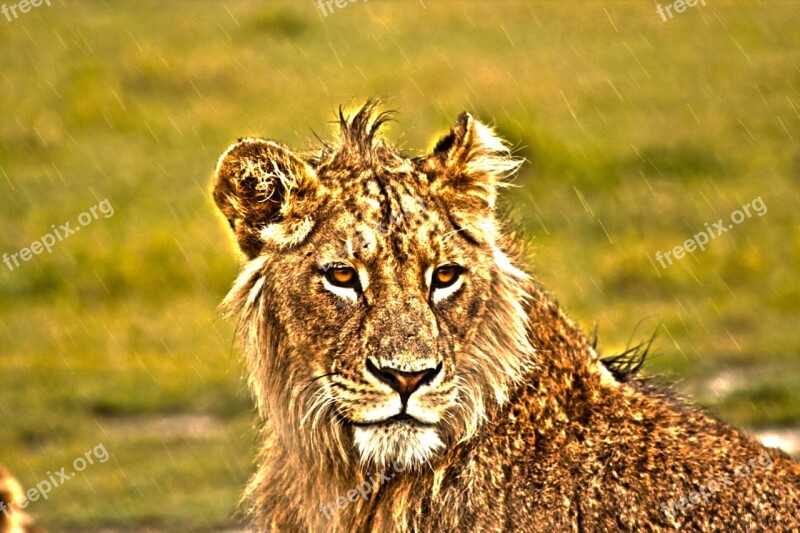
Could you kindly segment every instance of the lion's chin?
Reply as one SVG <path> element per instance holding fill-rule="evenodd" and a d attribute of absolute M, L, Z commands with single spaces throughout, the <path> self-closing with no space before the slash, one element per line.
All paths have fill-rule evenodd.
<path fill-rule="evenodd" d="M 361 457 L 362 464 L 383 467 L 391 466 L 396 469 L 403 470 L 421 465 L 431 459 L 444 445 L 435 427 L 405 422 L 388 422 L 381 424 L 375 424 L 367 426 L 358 426 L 354 428 L 354 441 Z"/>

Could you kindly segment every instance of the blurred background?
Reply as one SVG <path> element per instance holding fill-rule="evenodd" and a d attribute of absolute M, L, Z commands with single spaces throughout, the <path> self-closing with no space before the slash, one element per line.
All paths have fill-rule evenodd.
<path fill-rule="evenodd" d="M 238 254 L 211 200 L 211 177 L 218 156 L 239 136 L 266 136 L 302 149 L 315 145 L 313 131 L 328 139 L 338 106 L 354 107 L 375 94 L 400 113 L 386 135 L 410 154 L 423 154 L 464 109 L 492 125 L 529 161 L 506 196 L 508 208 L 529 233 L 534 274 L 588 334 L 598 327 L 600 350 L 609 356 L 658 332 L 643 372 L 692 397 L 715 415 L 797 455 L 800 450 L 800 48 L 800 5 L 795 2 L 726 2 L 714 0 L 662 18 L 655 2 L 468 2 L 375 0 L 322 9 L 312 0 L 256 2 L 56 1 L 22 11 L 0 17 L 0 253 L 13 255 L 67 222 L 81 230 L 14 268 L 0 262 L 0 460 L 29 488 L 102 443 L 111 459 L 90 466 L 26 509 L 49 530 L 222 530 L 240 527 L 234 508 L 255 460 L 255 420 L 233 339 L 233 326 L 214 312 L 238 272 Z M 656 258 L 760 196 L 768 212 L 747 218 L 699 250 L 662 269 Z M 107 198 L 115 213 L 80 226 L 79 216 Z"/>

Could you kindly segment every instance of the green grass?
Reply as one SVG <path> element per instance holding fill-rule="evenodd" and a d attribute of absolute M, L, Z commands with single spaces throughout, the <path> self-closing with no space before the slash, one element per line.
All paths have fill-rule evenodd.
<path fill-rule="evenodd" d="M 388 137 L 410 151 L 427 149 L 463 109 L 495 124 L 529 161 L 506 200 L 533 240 L 532 264 L 538 278 L 588 332 L 597 320 L 603 352 L 612 353 L 660 329 L 646 372 L 680 379 L 677 389 L 688 392 L 730 368 L 746 375 L 739 388 L 719 396 L 703 392 L 697 399 L 725 420 L 750 428 L 799 424 L 800 400 L 795 390 L 800 368 L 800 225 L 797 213 L 800 179 L 800 36 L 795 27 L 800 8 L 794 2 L 710 2 L 663 23 L 651 3 L 585 2 L 578 8 L 551 2 L 375 2 L 350 4 L 324 19 L 312 2 L 73 2 L 37 8 L 13 21 L 0 23 L 0 210 L 0 252 L 13 253 L 107 197 L 115 209 L 114 217 L 98 220 L 12 272 L 0 263 L 0 457 L 30 487 L 102 441 L 113 460 L 93 466 L 28 509 L 51 530 L 152 527 L 161 531 L 234 527 L 233 511 L 254 459 L 253 417 L 231 341 L 234 325 L 216 319 L 215 309 L 236 274 L 236 253 L 210 199 L 210 177 L 217 157 L 236 136 L 268 136 L 301 148 L 313 142 L 311 129 L 324 135 L 339 103 L 354 105 L 379 94 L 402 113 Z M 760 195 L 769 209 L 765 216 L 748 219 L 697 253 L 662 271 L 653 258 Z M 189 415 L 214 422 L 210 431 L 164 431 L 156 422 Z"/>

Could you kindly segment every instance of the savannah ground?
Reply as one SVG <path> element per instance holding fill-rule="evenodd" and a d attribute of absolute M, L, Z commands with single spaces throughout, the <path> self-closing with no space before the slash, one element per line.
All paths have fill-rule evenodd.
<path fill-rule="evenodd" d="M 255 455 L 254 419 L 232 340 L 234 324 L 217 319 L 214 310 L 237 273 L 237 253 L 210 199 L 210 178 L 218 155 L 238 136 L 267 136 L 300 148 L 314 144 L 313 130 L 326 138 L 338 104 L 355 105 L 376 94 L 401 113 L 387 135 L 412 154 L 427 149 L 463 109 L 493 124 L 529 160 L 507 195 L 509 210 L 530 235 L 534 273 L 588 333 L 598 324 L 600 349 L 608 355 L 659 332 L 643 373 L 668 381 L 725 420 L 753 432 L 795 431 L 800 424 L 800 145 L 800 7 L 794 2 L 708 2 L 664 22 L 650 3 L 406 2 L 354 2 L 324 18 L 314 2 L 52 2 L 0 25 L 0 253 L 13 254 L 107 198 L 115 210 L 11 271 L 0 262 L 0 458 L 29 488 L 102 442 L 112 459 L 91 466 L 26 509 L 51 530 L 151 529 L 158 530 L 219 530 L 238 526 L 233 511 Z M 663 270 L 655 259 L 759 196 L 768 211 L 752 217 Z"/>

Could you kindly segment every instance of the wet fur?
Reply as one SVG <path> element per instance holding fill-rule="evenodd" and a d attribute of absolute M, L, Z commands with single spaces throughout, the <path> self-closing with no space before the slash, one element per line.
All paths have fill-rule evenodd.
<path fill-rule="evenodd" d="M 263 140 L 242 140 L 222 155 L 216 172 L 214 197 L 245 255 L 242 273 L 222 306 L 227 314 L 237 317 L 249 384 L 262 419 L 259 463 L 242 502 L 245 512 L 256 530 L 369 531 L 642 530 L 743 528 L 787 531 L 796 526 L 800 499 L 800 466 L 778 450 L 769 450 L 773 468 L 753 473 L 686 512 L 669 518 L 659 506 L 686 497 L 712 476 L 727 473 L 765 452 L 761 444 L 635 377 L 638 350 L 601 363 L 592 343 L 523 271 L 519 243 L 495 218 L 496 193 L 520 164 L 493 133 L 465 113 L 429 156 L 409 160 L 381 141 L 376 133 L 386 118 L 371 101 L 353 116 L 340 115 L 340 139 L 310 156 L 299 156 L 283 145 Z M 437 431 L 443 445 L 382 485 L 369 475 L 390 467 L 382 454 L 364 457 L 355 447 L 353 422 L 373 403 L 386 400 L 362 380 L 364 356 L 403 357 L 406 365 L 433 349 L 440 350 L 447 381 L 427 394 L 430 409 L 443 409 Z M 364 297 L 374 311 L 362 323 L 349 322 L 358 310 L 315 288 L 317 257 L 330 257 L 347 227 L 386 228 L 373 236 L 376 257 L 362 261 L 388 270 L 375 294 Z M 471 287 L 431 322 L 430 311 L 403 290 L 416 282 L 409 268 L 432 247 L 453 253 L 456 245 L 471 261 Z M 372 493 L 325 517 L 319 506 L 336 501 L 365 482 Z M 412 215 L 408 198 L 415 198 L 426 208 Z M 422 340 L 408 341 L 405 332 L 419 329 Z M 358 258 L 351 239 L 348 254 Z M 406 281 L 392 284 L 394 274 Z"/>

